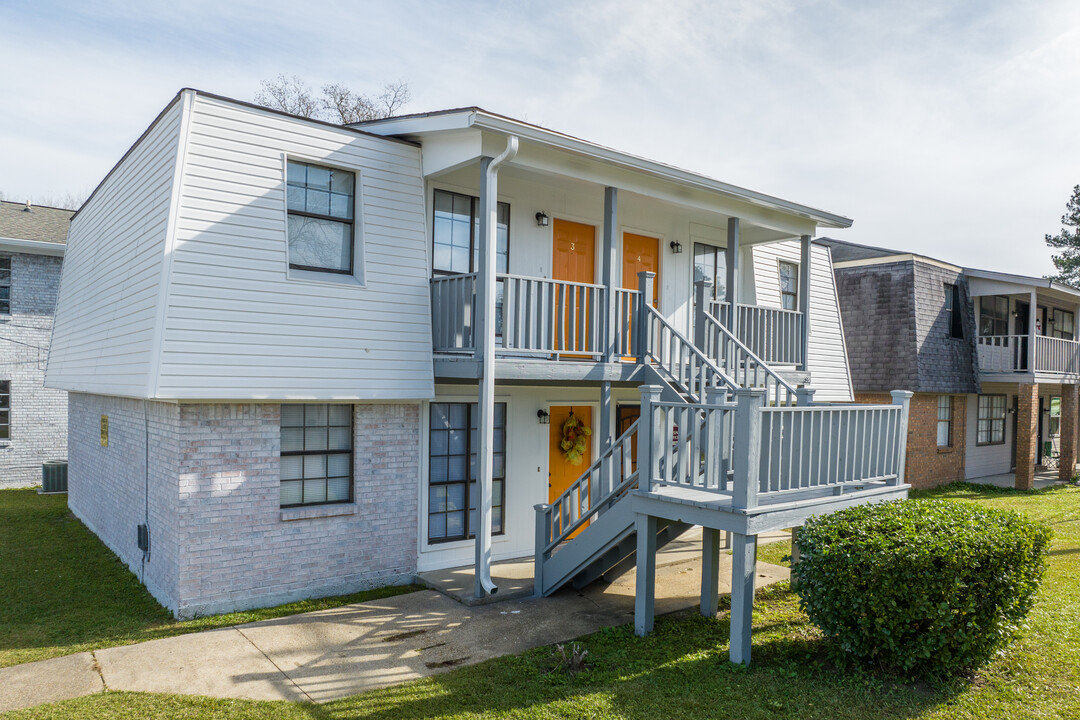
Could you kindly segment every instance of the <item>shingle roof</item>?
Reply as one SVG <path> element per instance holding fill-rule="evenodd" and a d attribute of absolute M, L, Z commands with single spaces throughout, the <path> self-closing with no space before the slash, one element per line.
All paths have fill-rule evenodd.
<path fill-rule="evenodd" d="M 0 201 L 0 238 L 39 241 L 61 244 L 66 244 L 69 225 L 74 211 L 43 206 L 32 206 L 28 211 L 26 203 Z"/>
<path fill-rule="evenodd" d="M 858 244 L 826 237 L 814 238 L 815 243 L 828 246 L 831 250 L 833 262 L 839 262 L 853 261 L 909 254 L 905 251 L 898 251 Z"/>

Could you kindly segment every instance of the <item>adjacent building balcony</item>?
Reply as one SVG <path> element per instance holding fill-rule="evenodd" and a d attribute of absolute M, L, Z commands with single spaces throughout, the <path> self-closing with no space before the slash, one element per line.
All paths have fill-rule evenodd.
<path fill-rule="evenodd" d="M 1080 376 L 1080 341 L 1037 335 L 1033 337 L 1026 335 L 991 335 L 977 337 L 979 369 L 984 373 L 1026 373 L 1062 376 Z"/>

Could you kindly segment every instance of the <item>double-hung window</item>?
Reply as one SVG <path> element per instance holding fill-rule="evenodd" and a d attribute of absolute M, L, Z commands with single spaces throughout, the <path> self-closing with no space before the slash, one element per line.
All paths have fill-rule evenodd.
<path fill-rule="evenodd" d="M 952 397 L 948 395 L 938 396 L 937 415 L 937 446 L 940 448 L 950 447 L 952 444 Z"/>
<path fill-rule="evenodd" d="M 1001 336 L 1009 334 L 1009 301 L 1007 297 L 997 296 L 983 296 L 980 301 L 979 336 Z"/>
<path fill-rule="evenodd" d="M 0 440 L 10 440 L 10 424 L 11 403 L 10 380 L 0 381 Z"/>
<path fill-rule="evenodd" d="M 287 173 L 288 239 L 289 266 L 294 269 L 345 274 L 354 274 L 355 174 L 348 171 L 302 162 L 288 161 Z"/>
<path fill-rule="evenodd" d="M 0 257 L 0 315 L 9 315 L 11 311 L 11 257 Z"/>
<path fill-rule="evenodd" d="M 353 449 L 352 406 L 336 404 L 290 404 L 281 406 L 280 506 L 285 507 L 348 502 L 352 500 Z"/>
<path fill-rule="evenodd" d="M 457 274 L 479 271 L 479 199 L 468 195 L 436 189 L 434 193 L 433 242 L 433 273 L 438 274 Z M 497 208 L 496 254 L 495 263 L 496 273 L 507 273 L 509 250 L 508 242 L 510 205 L 499 201 Z"/>
<path fill-rule="evenodd" d="M 957 339 L 963 339 L 963 326 L 961 309 L 960 290 L 958 285 L 945 283 L 944 288 L 945 311 L 949 330 L 949 337 Z"/>
<path fill-rule="evenodd" d="M 726 296 L 726 257 L 724 249 L 711 245 L 700 243 L 694 243 L 694 282 L 705 281 L 712 283 L 711 299 L 725 300 Z"/>
<path fill-rule="evenodd" d="M 1051 323 L 1051 336 L 1068 340 L 1074 339 L 1074 313 L 1056 308 L 1052 312 Z"/>
<path fill-rule="evenodd" d="M 477 522 L 477 441 L 478 407 L 476 403 L 430 403 L 428 519 L 428 541 L 434 543 L 474 538 Z M 505 476 L 506 403 L 496 403 L 494 417 L 492 510 L 492 532 L 499 535 L 503 532 Z"/>
<path fill-rule="evenodd" d="M 977 445 L 984 445 L 1005 444 L 1006 399 L 1006 395 L 979 395 L 977 409 Z"/>
<path fill-rule="evenodd" d="M 780 288 L 782 307 L 787 310 L 798 310 L 798 284 L 799 266 L 794 263 L 782 261 L 779 264 L 779 272 Z"/>

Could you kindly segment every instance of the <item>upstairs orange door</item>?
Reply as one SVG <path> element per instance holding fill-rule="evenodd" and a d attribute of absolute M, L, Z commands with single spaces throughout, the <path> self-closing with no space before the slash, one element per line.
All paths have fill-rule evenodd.
<path fill-rule="evenodd" d="M 660 273 L 659 262 L 660 254 L 658 238 L 629 233 L 624 233 L 623 240 L 622 287 L 629 289 L 639 289 L 638 273 L 644 271 L 652 272 L 656 274 L 654 281 L 652 302 L 653 308 L 658 308 L 658 302 L 660 283 Z"/>
<path fill-rule="evenodd" d="M 592 437 L 585 437 L 586 451 L 582 457 L 580 464 L 574 465 L 566 457 L 560 445 L 563 440 L 563 426 L 572 412 L 582 424 L 592 429 L 592 408 L 587 406 L 550 406 L 549 411 L 550 430 L 549 437 L 549 503 L 553 503 L 562 493 L 588 469 L 592 462 Z M 588 494 L 590 490 L 587 484 L 582 488 L 582 493 Z"/>
<path fill-rule="evenodd" d="M 553 222 L 553 256 L 552 279 L 578 283 L 595 283 L 596 231 L 594 226 L 555 218 Z M 555 299 L 563 306 L 558 310 L 559 321 L 555 328 L 555 349 L 559 351 L 584 349 L 592 327 L 588 320 L 591 308 L 584 308 L 585 322 L 579 321 L 579 310 L 594 297 L 580 289 L 571 289 L 561 297 Z"/>

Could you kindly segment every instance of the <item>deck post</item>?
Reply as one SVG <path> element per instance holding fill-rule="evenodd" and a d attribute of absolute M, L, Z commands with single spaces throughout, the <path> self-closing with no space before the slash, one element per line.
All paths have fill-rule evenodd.
<path fill-rule="evenodd" d="M 693 340 L 696 347 L 711 357 L 706 341 L 706 326 L 705 315 L 708 310 L 707 304 L 711 299 L 711 292 L 712 284 L 704 280 L 694 282 L 694 292 L 695 304 L 693 334 Z M 716 353 L 719 357 L 719 348 L 716 348 Z"/>
<path fill-rule="evenodd" d="M 752 616 L 756 571 L 756 535 L 745 535 L 733 533 L 733 552 L 729 658 L 732 663 L 749 665 L 751 656 Z"/>
<path fill-rule="evenodd" d="M 655 582 L 656 542 L 657 519 L 653 516 L 637 513 L 636 518 L 636 587 L 635 610 L 635 634 L 642 637 L 652 631 L 654 622 Z"/>
<path fill-rule="evenodd" d="M 801 235 L 801 260 L 799 272 L 798 303 L 802 319 L 801 336 L 799 340 L 801 344 L 799 370 L 806 371 L 808 367 L 808 355 L 810 331 L 810 291 L 811 283 L 810 279 L 811 261 L 811 235 Z"/>
<path fill-rule="evenodd" d="M 646 306 L 651 300 L 653 293 L 653 285 L 656 273 L 646 271 L 638 272 L 638 288 L 641 305 L 635 321 L 635 329 L 634 334 L 636 338 L 637 356 L 638 362 L 642 364 L 646 362 L 649 350 L 648 334 L 650 325 L 648 312 Z"/>
<path fill-rule="evenodd" d="M 729 330 L 738 338 L 738 284 L 740 247 L 739 249 L 740 221 L 738 217 L 730 217 L 727 224 L 727 246 L 725 250 L 726 270 L 726 287 L 725 298 L 729 309 L 727 325 Z"/>
<path fill-rule="evenodd" d="M 720 531 L 712 528 L 703 528 L 703 537 L 700 612 L 704 617 L 715 617 L 718 611 L 719 575 Z"/>
<path fill-rule="evenodd" d="M 616 241 L 617 219 L 617 203 L 618 189 L 613 187 L 605 187 L 603 225 L 602 280 L 605 295 L 603 333 L 604 331 L 604 350 L 603 361 L 607 363 L 616 362 L 617 344 L 617 334 L 619 330 L 616 325 L 616 287 L 615 276 L 617 245 Z"/>
<path fill-rule="evenodd" d="M 598 450 L 600 455 L 611 447 L 615 438 L 613 415 L 613 402 L 610 382 L 602 382 L 600 386 L 599 420 L 598 437 L 600 441 Z M 614 481 L 613 474 L 614 462 L 601 463 L 600 472 L 600 483 L 590 481 L 590 507 L 595 507 L 603 492 L 609 491 L 613 486 Z"/>
<path fill-rule="evenodd" d="M 551 527 L 548 518 L 550 506 L 546 504 L 534 504 L 535 518 L 534 578 L 534 596 L 538 598 L 543 596 L 544 587 L 543 572 L 545 557 L 545 549 L 551 540 L 550 533 Z"/>
<path fill-rule="evenodd" d="M 816 390 L 814 388 L 806 387 L 800 387 L 796 389 L 796 404 L 799 406 L 808 406 L 813 405 L 813 401 Z"/>
<path fill-rule="evenodd" d="M 892 484 L 902 485 L 905 481 L 906 459 L 910 403 L 913 393 L 909 391 L 895 390 L 891 392 L 892 404 L 902 406 L 900 424 L 901 424 L 899 436 L 902 442 L 899 452 L 897 478 Z"/>
<path fill-rule="evenodd" d="M 792 569 L 798 564 L 799 560 L 798 538 L 800 527 L 792 527 L 790 530 L 791 537 L 790 541 L 791 549 L 790 554 L 791 558 L 789 567 Z M 795 590 L 797 585 L 796 577 L 793 573 L 789 573 L 790 577 L 789 583 L 792 590 Z"/>
<path fill-rule="evenodd" d="M 733 463 L 734 467 L 734 475 L 732 507 L 742 509 L 756 508 L 759 486 L 760 456 L 761 450 L 761 409 L 766 402 L 765 390 L 761 388 L 737 388 L 735 392 L 737 406 L 735 412 L 734 443 Z"/>
<path fill-rule="evenodd" d="M 638 423 L 637 463 L 638 485 L 639 489 L 646 491 L 651 490 L 651 484 L 658 474 L 654 470 L 654 460 L 652 452 L 654 419 L 653 404 L 660 401 L 662 387 L 657 385 L 641 385 L 640 389 L 640 413 Z"/>

